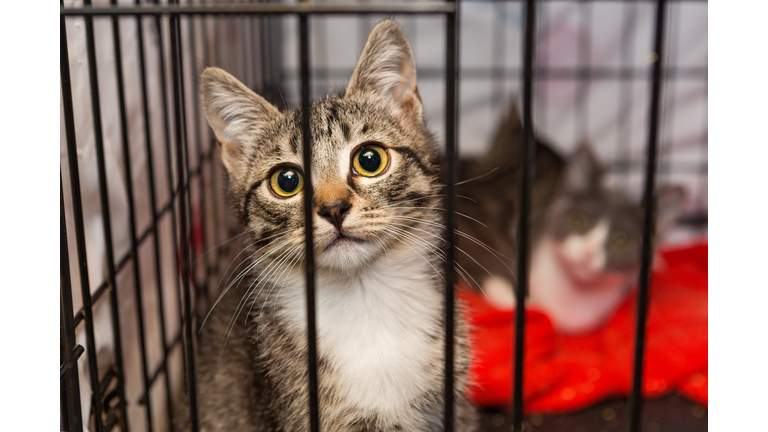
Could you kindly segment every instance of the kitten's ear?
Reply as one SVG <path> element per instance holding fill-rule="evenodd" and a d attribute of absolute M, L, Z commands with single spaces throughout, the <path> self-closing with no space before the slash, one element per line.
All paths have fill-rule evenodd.
<path fill-rule="evenodd" d="M 256 137 L 265 130 L 268 124 L 283 116 L 276 108 L 261 97 L 253 92 L 230 74 L 218 68 L 208 67 L 202 73 L 200 79 L 201 102 L 209 124 L 213 130 L 219 143 L 219 149 L 223 163 L 231 175 L 238 177 L 244 174 L 244 170 Z"/>
<path fill-rule="evenodd" d="M 681 214 L 687 198 L 687 193 L 684 187 L 678 186 L 663 186 L 657 191 L 656 200 L 656 231 L 657 235 L 662 236 L 673 226 L 677 217 Z"/>
<path fill-rule="evenodd" d="M 406 118 L 412 121 L 422 121 L 422 104 L 416 82 L 416 69 L 409 43 L 401 29 L 394 21 L 386 20 L 378 24 L 371 32 L 346 90 L 345 97 L 356 95 L 371 96 L 392 103 L 395 108 L 402 111 Z"/>
<path fill-rule="evenodd" d="M 589 148 L 586 144 L 582 144 L 569 159 L 566 166 L 563 178 L 563 185 L 566 190 L 574 193 L 585 192 L 600 186 L 603 175 L 603 170 Z"/>

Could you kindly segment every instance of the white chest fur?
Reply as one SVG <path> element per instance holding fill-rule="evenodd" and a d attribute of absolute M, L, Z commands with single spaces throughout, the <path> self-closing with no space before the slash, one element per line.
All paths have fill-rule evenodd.
<path fill-rule="evenodd" d="M 617 285 L 609 289 L 587 291 L 574 286 L 571 280 L 566 274 L 561 264 L 557 262 L 551 241 L 543 240 L 536 247 L 533 252 L 530 280 L 530 306 L 545 311 L 552 320 L 556 328 L 561 331 L 576 333 L 584 332 L 594 329 L 609 316 L 626 295 L 626 285 Z"/>
<path fill-rule="evenodd" d="M 319 273 L 317 279 L 317 320 L 318 350 L 330 363 L 338 378 L 348 402 L 366 411 L 402 415 L 405 407 L 439 378 L 427 372 L 435 364 L 439 364 L 440 350 L 429 349 L 433 343 L 429 336 L 439 332 L 440 295 L 431 285 L 430 273 L 435 271 L 422 260 L 405 254 L 400 257 L 390 254 L 359 274 L 352 276 L 330 276 Z M 291 289 L 291 294 L 285 297 L 286 312 L 289 323 L 304 333 L 306 312 L 303 287 L 305 283 L 297 281 L 301 289 Z"/>

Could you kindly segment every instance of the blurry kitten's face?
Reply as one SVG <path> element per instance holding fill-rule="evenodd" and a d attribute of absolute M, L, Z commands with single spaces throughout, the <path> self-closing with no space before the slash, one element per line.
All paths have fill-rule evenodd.
<path fill-rule="evenodd" d="M 553 207 L 550 222 L 550 234 L 556 245 L 556 252 L 562 264 L 573 278 L 582 282 L 610 279 L 615 282 L 620 279 L 633 277 L 640 263 L 642 223 L 642 210 L 638 204 L 632 202 L 620 194 L 603 191 L 596 191 L 591 194 L 580 196 L 562 196 Z"/>
<path fill-rule="evenodd" d="M 352 273 L 391 250 L 404 247 L 403 239 L 411 238 L 418 220 L 436 221 L 435 211 L 440 173 L 434 141 L 424 125 L 412 56 L 406 39 L 395 22 L 385 21 L 376 27 L 370 37 L 344 97 L 332 97 L 311 106 L 312 178 L 314 185 L 313 215 L 316 261 L 319 268 Z M 242 222 L 250 233 L 255 247 L 279 260 L 302 252 L 304 241 L 304 169 L 303 165 L 301 115 L 298 111 L 280 112 L 221 69 L 207 68 L 201 78 L 201 93 L 207 117 L 219 140 L 222 159 L 229 172 L 230 182 L 229 194 Z"/>
<path fill-rule="evenodd" d="M 549 240 L 553 242 L 558 260 L 574 281 L 592 287 L 624 285 L 632 281 L 639 270 L 642 245 L 643 207 L 621 192 L 604 188 L 601 184 L 602 172 L 586 147 L 582 147 L 569 161 L 564 174 L 562 190 L 550 209 L 547 218 L 546 232 Z M 657 202 L 657 233 L 664 231 L 669 223 L 676 217 L 684 200 L 682 188 L 668 187 L 660 189 Z"/>

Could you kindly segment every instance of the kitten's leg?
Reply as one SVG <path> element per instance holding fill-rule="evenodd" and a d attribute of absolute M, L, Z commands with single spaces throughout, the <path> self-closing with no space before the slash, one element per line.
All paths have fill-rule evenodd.
<path fill-rule="evenodd" d="M 506 310 L 510 310 L 515 308 L 516 304 L 514 289 L 511 283 L 506 279 L 502 277 L 487 277 L 482 282 L 482 288 L 492 305 L 499 309 Z"/>

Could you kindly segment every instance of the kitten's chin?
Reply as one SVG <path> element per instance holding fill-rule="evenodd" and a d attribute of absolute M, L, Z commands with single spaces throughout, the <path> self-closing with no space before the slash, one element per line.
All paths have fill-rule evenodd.
<path fill-rule="evenodd" d="M 633 280 L 633 272 L 591 271 L 574 265 L 565 271 L 575 286 L 585 291 L 595 291 L 617 289 L 622 289 L 628 285 Z"/>
<path fill-rule="evenodd" d="M 333 271 L 338 271 L 346 273 L 353 273 L 368 265 L 382 254 L 380 246 L 373 242 L 349 236 L 340 236 L 328 243 L 322 250 L 317 253 L 316 260 L 318 267 Z"/>

